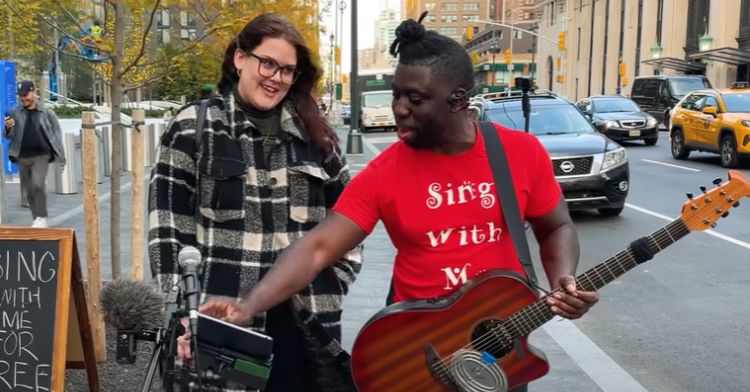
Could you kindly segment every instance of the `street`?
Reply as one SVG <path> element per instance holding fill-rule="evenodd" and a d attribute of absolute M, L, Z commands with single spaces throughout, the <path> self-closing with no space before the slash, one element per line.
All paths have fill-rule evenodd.
<path fill-rule="evenodd" d="M 572 322 L 556 318 L 531 335 L 531 342 L 545 352 L 551 364 L 550 374 L 530 385 L 530 392 L 573 391 L 591 392 L 686 391 L 747 391 L 750 344 L 746 334 L 750 319 L 750 304 L 741 294 L 750 284 L 750 230 L 746 223 L 750 218 L 750 199 L 719 222 L 715 231 L 692 233 L 648 262 L 635 268 L 602 290 L 600 302 L 583 319 Z M 710 186 L 714 177 L 726 178 L 727 171 L 720 166 L 718 156 L 693 152 L 690 159 L 678 162 L 671 157 L 665 132 L 661 132 L 657 146 L 648 147 L 640 143 L 625 144 L 630 158 L 631 186 L 626 208 L 620 217 L 603 218 L 594 212 L 573 213 L 579 234 L 582 254 L 578 273 L 584 272 L 622 249 L 635 239 L 651 233 L 678 216 L 688 193 L 700 194 L 699 185 Z M 344 301 L 343 344 L 349 350 L 357 333 L 370 317 L 384 307 L 395 251 L 380 224 L 365 243 L 363 270 Z M 76 228 L 80 253 L 85 249 L 81 195 L 56 195 L 51 177 L 47 182 L 50 199 L 50 223 L 55 226 Z M 394 133 L 365 134 L 364 155 L 348 157 L 352 173 L 362 170 L 369 160 L 396 140 Z M 29 210 L 19 208 L 18 184 L 6 184 L 7 224 L 26 226 L 30 223 Z M 105 182 L 99 189 L 101 238 L 108 238 L 109 183 Z M 102 279 L 111 280 L 108 241 L 101 241 Z M 142 380 L 141 369 L 112 365 L 112 371 L 130 369 L 132 377 Z M 130 262 L 129 247 L 123 247 L 123 273 L 127 274 Z M 125 203 L 129 197 L 129 177 L 123 176 Z M 129 244 L 130 228 L 123 231 L 122 244 Z M 336 130 L 345 144 L 347 130 L 341 126 Z M 129 214 L 124 214 L 124 227 L 129 227 Z M 81 263 L 86 274 L 85 254 L 81 253 Z M 531 236 L 532 255 L 538 252 Z M 542 277 L 542 270 L 537 261 L 537 273 Z M 151 275 L 146 261 L 145 276 Z M 748 176 L 750 170 L 740 169 Z"/>
<path fill-rule="evenodd" d="M 550 374 L 530 386 L 530 392 L 572 390 L 581 391 L 746 391 L 749 383 L 750 345 L 745 333 L 750 320 L 750 305 L 740 295 L 750 282 L 750 231 L 746 223 L 750 218 L 750 208 L 743 201 L 714 231 L 692 233 L 648 262 L 635 268 L 602 290 L 600 302 L 582 319 L 572 322 L 554 320 L 533 334 L 531 341 L 541 347 L 548 356 L 552 367 Z M 718 156 L 693 152 L 690 159 L 678 162 L 671 157 L 667 135 L 663 131 L 656 146 L 648 147 L 640 143 L 624 143 L 629 155 L 631 188 L 625 211 L 617 218 L 603 218 L 594 212 L 573 213 L 579 234 L 582 255 L 578 273 L 586 271 L 627 246 L 631 241 L 655 231 L 679 215 L 687 193 L 700 194 L 699 185 L 711 186 L 711 181 L 718 176 L 726 179 L 727 171 L 719 165 Z M 359 279 L 346 299 L 344 309 L 344 344 L 349 348 L 361 325 L 383 305 L 394 251 L 381 226 L 365 242 L 365 263 Z M 352 172 L 360 171 L 369 159 L 396 140 L 393 133 L 365 134 L 365 155 L 349 158 Z M 537 254 L 536 247 L 532 243 L 532 254 Z M 537 259 L 537 272 L 543 273 Z M 740 169 L 749 176 L 750 170 Z"/>

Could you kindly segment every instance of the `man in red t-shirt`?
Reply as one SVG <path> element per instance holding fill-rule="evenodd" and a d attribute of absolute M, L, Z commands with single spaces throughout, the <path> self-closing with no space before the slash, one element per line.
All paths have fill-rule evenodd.
<path fill-rule="evenodd" d="M 275 265 L 243 302 L 215 301 L 203 306 L 201 310 L 234 322 L 240 322 L 285 300 L 308 284 L 322 269 L 338 260 L 371 232 L 381 219 L 397 251 L 393 272 L 393 297 L 395 301 L 430 298 L 449 294 L 477 274 L 488 269 L 509 269 L 524 274 L 500 211 L 497 193 L 513 191 L 495 188 L 482 137 L 467 111 L 469 93 L 473 87 L 472 65 L 467 53 L 458 43 L 433 31 L 426 32 L 419 22 L 408 20 L 398 28 L 391 53 L 400 57 L 392 82 L 393 94 L 392 108 L 396 119 L 399 140 L 373 160 L 350 182 L 327 219 L 279 256 Z M 581 317 L 598 299 L 597 292 L 576 291 L 574 276 L 579 256 L 578 238 L 546 152 L 534 136 L 495 126 L 506 153 L 522 219 L 529 222 L 539 243 L 542 262 L 552 288 L 563 287 L 564 291 L 553 295 L 548 301 L 552 313 L 571 319 Z"/>

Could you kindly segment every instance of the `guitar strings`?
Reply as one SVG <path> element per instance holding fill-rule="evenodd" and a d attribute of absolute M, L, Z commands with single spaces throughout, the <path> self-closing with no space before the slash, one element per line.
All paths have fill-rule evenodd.
<path fill-rule="evenodd" d="M 444 376 L 449 374 L 450 357 L 459 351 L 464 350 L 470 350 L 473 346 L 479 351 L 489 351 L 506 348 L 506 344 L 495 336 L 497 331 L 493 329 L 491 332 L 486 333 L 475 342 L 471 342 L 447 357 L 443 358 L 438 362 L 431 365 L 436 372 L 439 371 Z M 517 313 L 531 313 L 532 319 L 521 317 L 521 321 L 529 327 L 535 323 L 546 322 L 551 318 L 545 319 L 544 314 L 540 317 L 536 315 L 542 310 L 545 309 L 551 314 L 545 302 L 550 295 L 563 291 L 560 287 L 533 303 L 526 306 Z M 658 243 L 668 239 L 675 243 L 674 237 L 669 231 L 671 225 L 682 221 L 678 219 L 659 230 L 655 235 L 648 235 L 647 238 L 654 242 L 657 248 L 661 250 L 663 248 Z M 589 284 L 595 288 L 588 276 L 590 272 L 595 272 L 604 283 L 609 283 L 601 276 L 599 269 L 606 269 L 615 279 L 616 277 L 606 262 L 602 262 L 580 277 L 587 278 Z M 629 260 L 625 259 L 635 264 L 624 270 L 626 272 L 634 267 L 638 265 L 628 247 L 611 257 L 618 261 L 623 268 L 622 260 L 619 260 L 621 256 L 628 256 Z M 497 323 L 504 324 L 509 320 L 513 326 L 520 335 L 524 335 L 516 322 L 512 317 Z M 435 364 L 440 364 L 441 368 L 435 370 Z M 686 229 L 685 233 L 690 233 Z M 674 233 L 679 238 L 678 233 Z"/>

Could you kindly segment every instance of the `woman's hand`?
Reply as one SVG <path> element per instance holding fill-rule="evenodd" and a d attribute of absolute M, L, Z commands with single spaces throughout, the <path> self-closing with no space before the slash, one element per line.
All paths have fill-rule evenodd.
<path fill-rule="evenodd" d="M 234 299 L 224 298 L 216 298 L 208 301 L 199 308 L 200 312 L 209 316 L 223 320 L 234 324 L 245 325 L 250 321 L 253 316 L 247 304 L 243 301 L 238 302 Z"/>

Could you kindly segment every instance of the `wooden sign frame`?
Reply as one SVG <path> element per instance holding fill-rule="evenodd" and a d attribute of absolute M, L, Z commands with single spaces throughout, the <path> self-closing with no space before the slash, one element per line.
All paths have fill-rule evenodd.
<path fill-rule="evenodd" d="M 50 388 L 50 392 L 60 392 L 64 390 L 65 368 L 86 369 L 89 391 L 99 392 L 100 389 L 93 337 L 88 311 L 79 256 L 74 230 L 59 228 L 37 228 L 0 226 L 0 240 L 29 241 L 56 241 L 59 245 L 58 250 L 59 254 L 55 305 L 55 323 L 53 339 Z M 80 347 L 68 347 L 69 342 L 80 343 Z M 72 359 L 69 354 L 73 354 Z"/>

